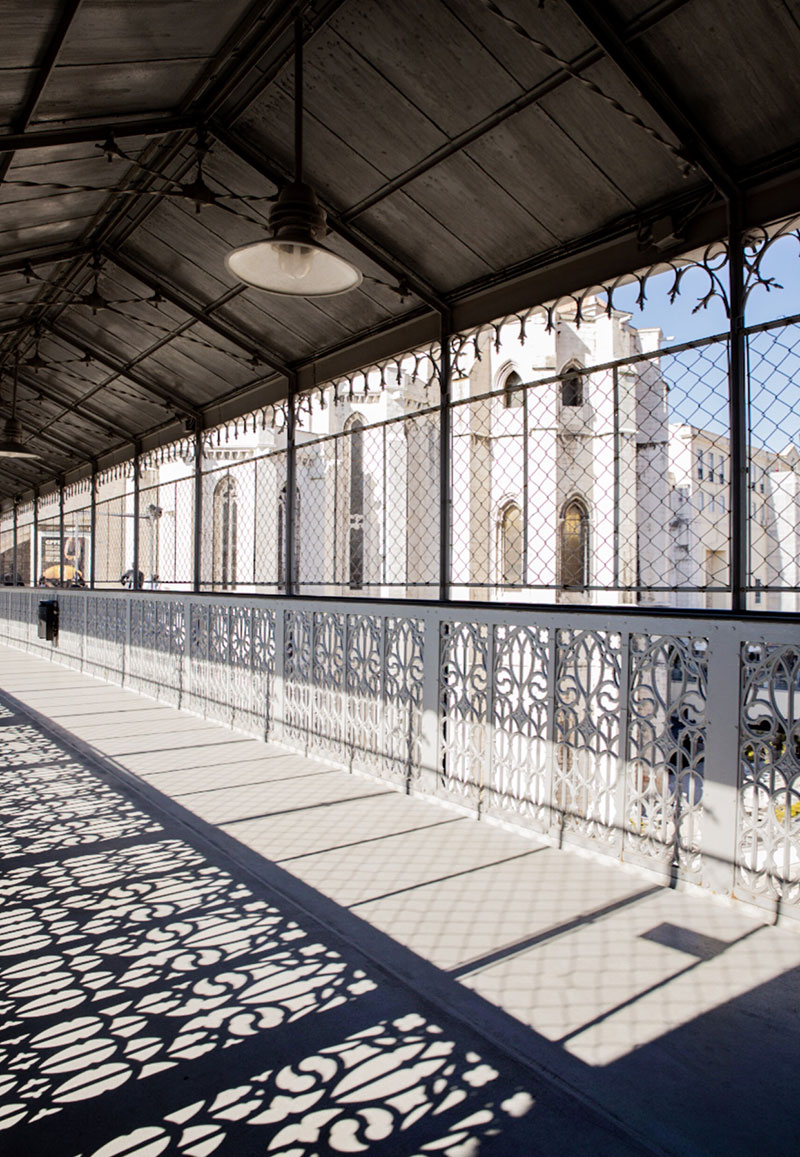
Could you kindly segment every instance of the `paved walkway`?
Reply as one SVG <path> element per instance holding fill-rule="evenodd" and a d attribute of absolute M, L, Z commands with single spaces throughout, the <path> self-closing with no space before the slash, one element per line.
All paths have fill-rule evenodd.
<path fill-rule="evenodd" d="M 797 1151 L 796 1075 L 800 1070 L 800 932 L 766 926 L 749 913 L 665 889 L 632 872 L 548 847 L 243 736 L 11 649 L 0 652 L 0 853 L 4 858 L 0 895 L 0 1128 L 3 1154 L 150 1157 L 160 1152 L 308 1157 L 332 1153 L 443 1154 L 786 1154 Z"/>

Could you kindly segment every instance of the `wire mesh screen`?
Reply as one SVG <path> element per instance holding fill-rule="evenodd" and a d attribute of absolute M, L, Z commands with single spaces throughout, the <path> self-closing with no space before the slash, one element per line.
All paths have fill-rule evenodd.
<path fill-rule="evenodd" d="M 439 458 L 440 426 L 438 409 L 427 409 L 417 413 L 368 425 L 363 414 L 355 410 L 343 419 L 344 430 L 328 437 L 304 439 L 297 452 L 295 513 L 297 589 L 315 593 L 399 597 L 430 597 L 439 580 Z"/>
<path fill-rule="evenodd" d="M 59 586 L 67 574 L 62 570 L 63 554 L 63 547 L 60 518 L 57 513 L 55 516 L 45 517 L 40 513 L 37 526 L 38 546 L 37 554 L 38 568 L 37 584 L 47 586 Z"/>
<path fill-rule="evenodd" d="M 14 539 L 13 520 L 4 519 L 0 527 L 0 580 L 4 583 L 14 583 Z"/>
<path fill-rule="evenodd" d="M 114 485 L 99 488 L 95 517 L 94 587 L 105 589 L 131 585 L 133 570 L 133 493 L 126 494 L 124 482 L 117 481 Z M 108 489 L 114 493 L 103 496 Z"/>
<path fill-rule="evenodd" d="M 407 597 L 430 598 L 438 587 L 440 570 L 440 478 L 439 349 L 434 345 L 368 369 L 347 380 L 329 384 L 298 400 L 294 508 L 296 589 L 300 592 L 341 596 Z"/>
<path fill-rule="evenodd" d="M 617 328 L 605 346 L 595 338 L 594 349 L 634 347 L 635 355 L 588 367 L 571 354 L 593 352 L 576 324 L 563 319 L 553 336 L 529 324 L 528 349 L 517 333 L 500 333 L 495 343 L 476 338 L 473 359 L 458 356 L 452 415 L 451 493 L 451 576 L 454 597 L 487 597 L 487 591 L 502 591 L 511 597 L 574 603 L 602 602 L 697 606 L 727 605 L 729 586 L 728 350 L 725 339 L 648 352 L 633 329 L 598 314 L 594 324 Z"/>
<path fill-rule="evenodd" d="M 191 589 L 193 582 L 194 556 L 194 479 L 191 475 L 177 478 L 156 481 L 153 485 L 141 487 L 139 493 L 138 544 L 138 565 L 141 576 L 140 584 L 144 590 L 165 587 L 171 589 Z"/>
<path fill-rule="evenodd" d="M 797 611 L 800 604 L 800 455 L 796 446 L 800 431 L 800 321 L 780 322 L 748 332 L 749 390 L 748 425 L 748 540 L 749 549 L 748 604 L 753 610 Z"/>
<path fill-rule="evenodd" d="M 92 518 L 90 497 L 83 493 L 69 502 L 65 502 L 63 552 L 64 574 L 64 584 L 72 586 L 89 586 L 91 581 L 91 534 Z"/>
<path fill-rule="evenodd" d="M 254 456 L 242 451 L 243 461 L 231 461 L 203 472 L 202 588 L 206 590 L 231 590 L 243 593 L 277 593 L 284 584 L 285 506 L 287 458 L 284 449 Z"/>

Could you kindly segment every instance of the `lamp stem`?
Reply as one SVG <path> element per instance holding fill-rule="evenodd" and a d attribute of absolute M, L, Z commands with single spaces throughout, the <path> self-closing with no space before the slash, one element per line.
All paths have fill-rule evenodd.
<path fill-rule="evenodd" d="M 295 183 L 302 183 L 303 179 L 303 41 L 302 20 L 298 15 L 294 23 L 294 38 L 295 42 L 294 57 L 294 70 L 295 154 Z"/>

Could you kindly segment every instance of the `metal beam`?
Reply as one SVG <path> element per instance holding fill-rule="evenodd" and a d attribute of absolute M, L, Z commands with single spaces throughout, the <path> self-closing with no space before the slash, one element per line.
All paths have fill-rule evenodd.
<path fill-rule="evenodd" d="M 77 405 L 73 412 L 99 429 L 106 433 L 118 438 L 121 432 L 130 441 L 136 436 L 134 432 L 124 425 L 118 422 L 114 425 L 109 418 L 93 408 L 83 405 Z M 19 380 L 30 392 L 37 393 L 60 406 L 64 404 L 64 396 L 37 379 L 26 374 L 23 378 L 21 374 Z"/>
<path fill-rule="evenodd" d="M 229 324 L 214 317 L 212 311 L 220 306 L 201 307 L 193 303 L 179 291 L 145 268 L 138 261 L 111 249 L 104 249 L 100 250 L 105 259 L 161 295 L 164 299 L 252 357 L 256 357 L 287 377 L 291 372 L 287 364 L 277 355 L 261 346 Z M 247 290 L 247 285 L 236 286 L 236 295 Z M 225 304 L 234 297 L 228 296 Z"/>
<path fill-rule="evenodd" d="M 0 153 L 11 153 L 24 150 L 60 147 L 64 145 L 103 142 L 111 131 L 117 140 L 143 136 L 161 136 L 195 127 L 197 118 L 189 115 L 173 116 L 152 116 L 120 120 L 113 119 L 84 125 L 66 126 L 56 129 L 0 134 Z"/>
<path fill-rule="evenodd" d="M 515 115 L 537 103 L 572 80 L 575 72 L 581 73 L 600 62 L 605 56 L 603 48 L 595 47 L 587 50 L 570 61 L 570 70 L 558 69 L 550 75 L 449 140 L 403 172 L 384 184 L 340 215 L 340 223 L 348 223 L 367 210 L 446 160 L 462 151 L 477 140 Z M 651 29 L 688 2 L 688 0 L 665 0 L 633 20 L 623 29 L 622 38 L 626 44 Z"/>
<path fill-rule="evenodd" d="M 568 6 L 607 55 L 632 84 L 681 144 L 687 156 L 727 198 L 736 196 L 738 189 L 731 167 L 699 129 L 696 120 L 690 117 L 654 73 L 653 68 L 642 60 L 635 49 L 631 48 L 619 34 L 603 10 L 603 6 L 584 0 L 565 0 Z"/>
<path fill-rule="evenodd" d="M 185 412 L 188 416 L 199 417 L 201 412 L 198 407 L 181 393 L 169 387 L 164 387 L 143 378 L 135 372 L 135 367 L 148 356 L 168 343 L 174 335 L 162 340 L 127 362 L 120 363 L 105 351 L 99 349 L 82 337 L 77 337 L 69 330 L 58 323 L 49 323 L 48 327 L 53 334 L 114 371 L 100 383 L 96 383 L 91 391 L 85 397 L 92 396 L 121 377 L 125 377 L 139 388 L 157 398 L 168 403 L 177 411 Z"/>
<path fill-rule="evenodd" d="M 34 114 L 39 101 L 55 67 L 57 59 L 82 0 L 64 0 L 56 28 L 48 44 L 43 57 L 38 67 L 32 88 L 26 99 L 22 110 L 18 117 L 14 118 L 13 125 L 16 134 L 24 134 Z M 13 151 L 6 149 L 0 160 L 0 184 L 4 180 L 13 159 Z"/>
<path fill-rule="evenodd" d="M 32 250 L 28 254 L 10 259 L 0 260 L 0 276 L 10 273 L 25 271 L 26 267 L 34 268 L 39 265 L 55 264 L 65 261 L 89 255 L 90 251 L 89 246 L 72 244 Z"/>
<path fill-rule="evenodd" d="M 35 423 L 24 419 L 20 419 L 23 431 L 27 430 L 31 431 L 29 440 L 39 440 L 52 447 L 59 454 L 66 458 L 78 458 L 86 462 L 87 451 L 62 437 L 49 435 L 45 432 L 37 431 Z M 0 410 L 10 416 L 10 407 L 2 403 Z"/>

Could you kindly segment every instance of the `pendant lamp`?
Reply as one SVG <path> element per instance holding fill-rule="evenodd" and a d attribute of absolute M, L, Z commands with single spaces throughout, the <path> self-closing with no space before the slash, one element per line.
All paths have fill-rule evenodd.
<path fill-rule="evenodd" d="M 356 288 L 362 281 L 361 271 L 321 244 L 327 232 L 325 212 L 319 204 L 312 188 L 303 181 L 302 24 L 299 17 L 295 22 L 295 180 L 283 188 L 270 214 L 271 238 L 235 249 L 226 256 L 226 266 L 238 279 L 248 284 L 275 294 L 304 297 L 332 296 Z"/>
<path fill-rule="evenodd" d="M 16 417 L 16 405 L 18 378 L 18 356 L 14 368 L 11 416 L 5 421 L 2 438 L 0 440 L 0 458 L 37 459 L 40 455 L 21 442 L 23 435 L 21 424 Z"/>

